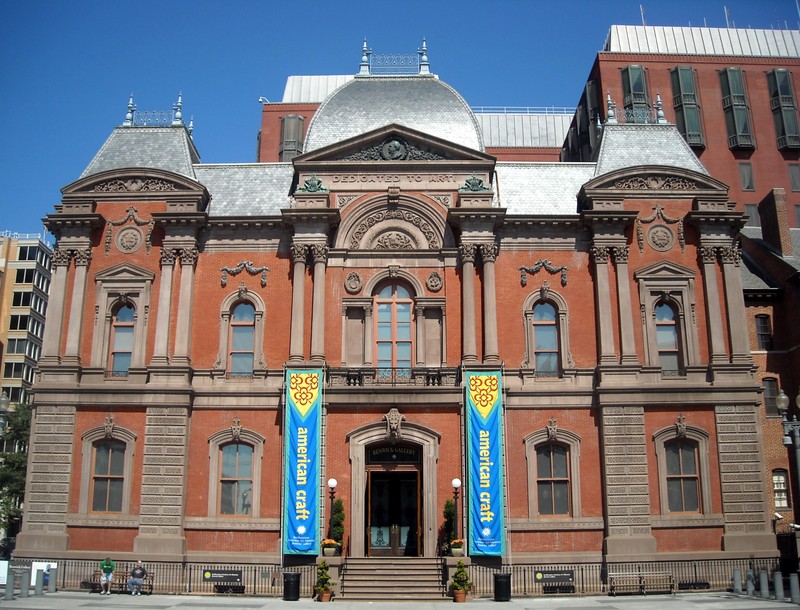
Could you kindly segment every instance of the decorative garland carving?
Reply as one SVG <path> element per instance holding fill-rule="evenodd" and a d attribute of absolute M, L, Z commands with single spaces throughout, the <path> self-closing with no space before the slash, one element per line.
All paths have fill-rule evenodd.
<path fill-rule="evenodd" d="M 379 250 L 412 250 L 416 249 L 416 243 L 407 235 L 398 231 L 390 231 L 380 236 L 375 242 L 375 248 Z"/>
<path fill-rule="evenodd" d="M 567 286 L 567 275 L 568 267 L 564 266 L 555 267 L 550 260 L 543 259 L 538 261 L 532 267 L 525 267 L 523 266 L 518 268 L 521 274 L 520 280 L 523 287 L 527 285 L 527 274 L 535 275 L 537 273 L 543 268 L 550 274 L 555 274 L 560 272 L 561 276 L 561 286 Z"/>
<path fill-rule="evenodd" d="M 271 270 L 267 266 L 259 267 L 254 267 L 252 261 L 241 261 L 236 267 L 225 267 L 221 268 L 222 275 L 221 278 L 221 287 L 227 287 L 227 275 L 229 274 L 235 276 L 243 271 L 247 271 L 251 275 L 255 275 L 261 272 L 261 281 L 260 283 L 262 288 L 267 285 L 267 272 Z"/>
<path fill-rule="evenodd" d="M 93 190 L 96 192 L 156 192 L 173 191 L 177 190 L 175 183 L 160 179 L 150 179 L 133 178 L 126 180 L 117 179 L 97 184 Z"/>
<path fill-rule="evenodd" d="M 424 150 L 402 139 L 396 137 L 392 137 L 374 146 L 356 151 L 339 158 L 339 160 L 354 161 L 399 161 L 404 160 L 408 161 L 425 160 L 445 160 L 448 158 L 439 153 Z"/>
<path fill-rule="evenodd" d="M 428 222 L 418 215 L 409 211 L 399 210 L 382 210 L 372 214 L 363 220 L 356 228 L 351 239 L 351 249 L 358 249 L 361 241 L 367 231 L 377 224 L 386 220 L 401 220 L 409 223 L 419 228 L 427 240 L 429 249 L 437 249 L 440 247 L 437 232 Z"/>
<path fill-rule="evenodd" d="M 636 176 L 618 180 L 614 184 L 614 188 L 628 190 L 697 190 L 698 186 L 695 181 L 679 177 L 653 175 L 649 176 Z"/>
<path fill-rule="evenodd" d="M 680 245 L 681 252 L 685 251 L 685 238 L 683 222 L 681 217 L 673 218 L 666 215 L 661 205 L 656 205 L 653 209 L 654 211 L 652 215 L 646 218 L 636 218 L 636 225 L 637 242 L 641 253 L 644 252 L 644 235 L 642 225 L 653 223 L 656 219 L 660 219 L 668 225 L 677 224 L 678 236 L 678 241 Z"/>
<path fill-rule="evenodd" d="M 146 251 L 149 255 L 152 245 L 152 235 L 155 225 L 154 219 L 146 220 L 139 218 L 135 207 L 129 207 L 126 211 L 126 215 L 122 218 L 118 220 L 107 220 L 108 227 L 105 238 L 105 254 L 109 256 L 111 247 L 113 235 L 113 231 L 112 227 L 119 227 L 132 221 L 137 227 L 147 227 L 147 232 L 145 238 Z M 121 251 L 133 251 L 129 249 L 126 250 L 122 249 Z"/>

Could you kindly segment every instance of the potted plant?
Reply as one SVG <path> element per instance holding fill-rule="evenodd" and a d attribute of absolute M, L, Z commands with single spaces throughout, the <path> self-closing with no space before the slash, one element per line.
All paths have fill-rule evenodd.
<path fill-rule="evenodd" d="M 323 555 L 328 556 L 335 556 L 340 547 L 339 543 L 335 539 L 327 538 L 322 540 L 321 544 L 323 551 Z"/>
<path fill-rule="evenodd" d="M 332 581 L 329 571 L 329 564 L 324 560 L 317 565 L 317 578 L 314 590 L 317 594 L 318 601 L 325 602 L 330 602 L 333 594 L 333 590 L 332 588 L 337 582 Z"/>
<path fill-rule="evenodd" d="M 463 556 L 464 552 L 464 539 L 453 539 L 450 544 L 450 549 L 453 556 Z"/>
<path fill-rule="evenodd" d="M 473 586 L 463 561 L 459 560 L 457 564 L 457 568 L 453 574 L 450 584 L 450 588 L 453 594 L 453 598 L 454 602 L 465 603 L 466 596 Z"/>

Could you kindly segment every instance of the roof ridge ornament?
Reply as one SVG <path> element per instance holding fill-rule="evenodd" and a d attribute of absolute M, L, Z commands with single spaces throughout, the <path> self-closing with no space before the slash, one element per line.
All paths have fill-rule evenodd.
<path fill-rule="evenodd" d="M 182 92 L 179 92 L 178 98 L 176 102 L 173 106 L 173 115 L 172 126 L 180 126 L 184 125 L 182 117 Z"/>
<path fill-rule="evenodd" d="M 370 75 L 370 64 L 369 59 L 372 53 L 372 50 L 368 48 L 366 37 L 365 37 L 363 42 L 362 49 L 362 55 L 359 72 L 359 75 Z"/>
<path fill-rule="evenodd" d="M 615 113 L 616 106 L 615 102 L 612 100 L 610 90 L 607 94 L 607 116 L 606 123 L 611 124 L 617 124 L 616 111 Z"/>
<path fill-rule="evenodd" d="M 128 110 L 125 117 L 125 121 L 123 122 L 123 126 L 129 127 L 133 126 L 134 114 L 137 109 L 134 103 L 133 93 L 131 93 L 129 98 L 128 107 L 127 105 Z"/>
<path fill-rule="evenodd" d="M 421 49 L 417 50 L 420 57 L 419 70 L 419 74 L 430 74 L 430 66 L 427 54 L 427 46 L 425 37 L 423 37 Z"/>
<path fill-rule="evenodd" d="M 656 103 L 657 115 L 656 113 L 657 119 L 657 123 L 662 124 L 667 123 L 663 109 L 663 104 L 662 99 L 659 92 L 657 94 Z"/>

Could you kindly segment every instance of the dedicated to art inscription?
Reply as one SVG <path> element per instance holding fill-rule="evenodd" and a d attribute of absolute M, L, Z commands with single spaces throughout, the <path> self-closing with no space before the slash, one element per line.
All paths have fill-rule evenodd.
<path fill-rule="evenodd" d="M 346 184 L 350 185 L 355 184 L 391 184 L 410 185 L 426 183 L 437 183 L 454 184 L 457 182 L 455 174 L 433 174 L 429 175 L 419 174 L 344 174 L 330 176 L 331 184 Z"/>

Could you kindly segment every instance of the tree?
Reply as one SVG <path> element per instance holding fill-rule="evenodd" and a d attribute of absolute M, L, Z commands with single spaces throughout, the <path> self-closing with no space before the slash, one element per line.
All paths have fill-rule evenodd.
<path fill-rule="evenodd" d="M 343 545 L 344 533 L 345 530 L 344 525 L 345 517 L 344 504 L 342 500 L 337 498 L 333 503 L 332 520 L 332 526 L 331 537 L 338 542 L 340 546 Z"/>
<path fill-rule="evenodd" d="M 22 516 L 22 505 L 24 497 L 27 471 L 27 450 L 30 436 L 31 410 L 30 406 L 24 403 L 16 405 L 16 410 L 8 412 L 7 428 L 3 438 L 5 452 L 0 453 L 0 525 L 7 533 L 16 531 L 16 527 Z"/>

